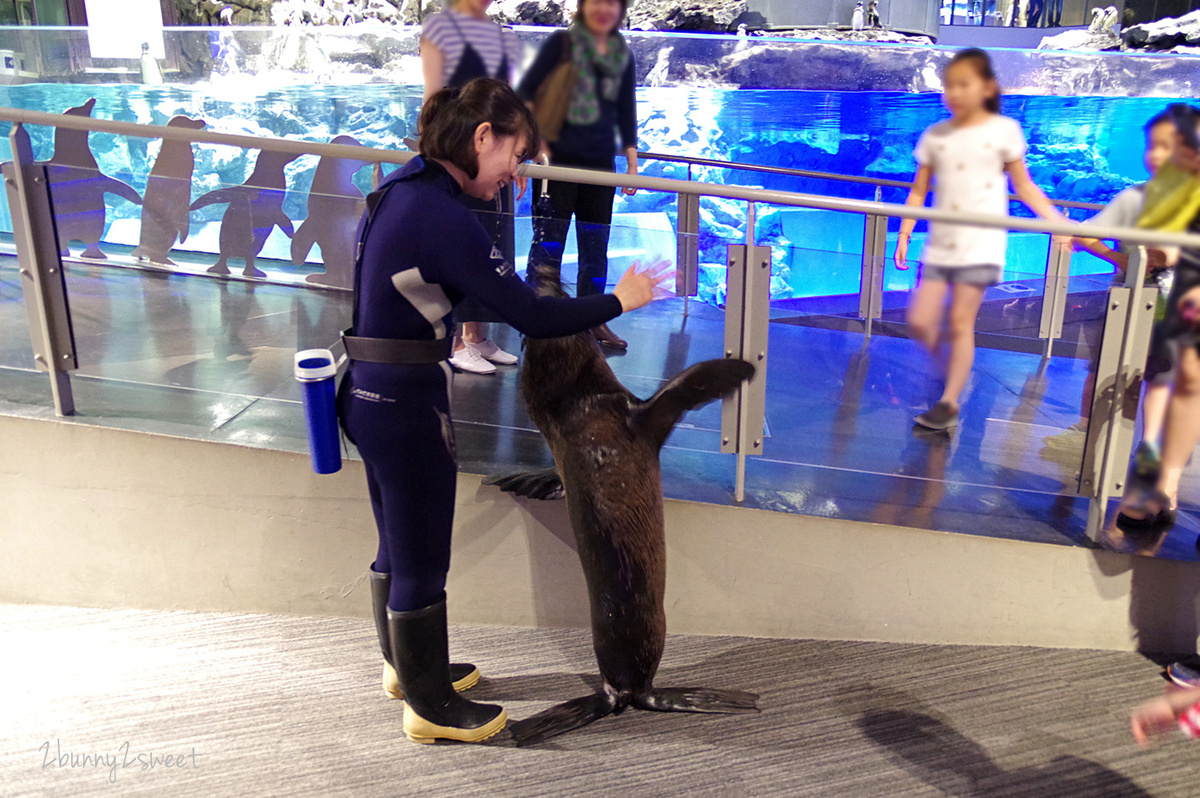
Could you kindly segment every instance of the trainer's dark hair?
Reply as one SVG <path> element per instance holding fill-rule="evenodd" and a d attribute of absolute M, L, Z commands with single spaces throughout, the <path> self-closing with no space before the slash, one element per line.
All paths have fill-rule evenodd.
<path fill-rule="evenodd" d="M 985 108 L 992 113 L 1000 113 L 1001 107 L 1001 92 L 990 56 L 984 50 L 977 48 L 967 48 L 956 53 L 945 68 L 943 74 L 957 64 L 967 64 L 974 68 L 977 74 L 986 81 L 996 82 L 997 89 L 996 94 L 985 101 Z"/>
<path fill-rule="evenodd" d="M 478 78 L 459 88 L 444 88 L 429 98 L 423 106 L 419 120 L 420 137 L 419 150 L 423 158 L 447 161 L 460 168 L 473 180 L 478 174 L 478 160 L 473 144 L 475 132 L 481 124 L 490 123 L 494 134 L 499 138 L 524 137 L 524 150 L 519 157 L 524 160 L 536 152 L 540 140 L 535 119 L 526 105 L 508 84 L 489 78 Z"/>
<path fill-rule="evenodd" d="M 584 24 L 584 7 L 588 0 L 578 0 L 576 12 L 573 17 L 573 21 L 581 25 Z M 617 22 L 613 29 L 614 32 L 620 29 L 628 12 L 628 0 L 619 0 L 622 10 Z"/>

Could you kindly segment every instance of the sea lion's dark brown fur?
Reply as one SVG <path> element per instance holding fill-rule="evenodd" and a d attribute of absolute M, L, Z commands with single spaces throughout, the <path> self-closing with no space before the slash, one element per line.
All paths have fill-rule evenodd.
<path fill-rule="evenodd" d="M 603 691 L 558 706 L 511 726 L 518 744 L 536 743 L 631 706 L 649 710 L 724 713 L 755 712 L 757 695 L 701 689 L 654 689 L 653 681 L 663 650 L 666 632 L 664 605 L 666 558 L 659 450 L 679 417 L 687 410 L 734 392 L 742 381 L 753 377 L 755 367 L 741 360 L 712 360 L 694 365 L 675 377 L 648 401 L 639 400 L 617 380 L 590 332 L 566 338 L 527 341 L 520 382 L 528 410 L 548 442 L 558 470 L 495 477 L 490 482 L 523 495 L 549 499 L 563 490 L 589 592 L 594 648 L 604 684 Z M 555 273 L 538 288 L 544 292 L 562 293 Z"/>

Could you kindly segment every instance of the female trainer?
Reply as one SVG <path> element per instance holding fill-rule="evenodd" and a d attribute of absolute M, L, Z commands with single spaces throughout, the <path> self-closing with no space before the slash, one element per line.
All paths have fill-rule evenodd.
<path fill-rule="evenodd" d="M 473 297 L 528 337 L 559 337 L 589 330 L 657 298 L 662 275 L 647 275 L 632 266 L 610 294 L 571 299 L 535 296 L 498 252 L 474 213 L 458 200 L 465 193 L 487 201 L 517 178 L 517 167 L 537 146 L 538 136 L 532 115 L 510 87 L 496 80 L 484 78 L 436 93 L 422 108 L 420 155 L 392 174 L 370 195 L 359 239 L 353 326 L 343 338 L 351 365 L 338 392 L 339 417 L 348 438 L 355 442 L 364 461 L 380 542 L 370 579 L 377 631 L 385 661 L 384 689 L 393 697 L 406 699 L 403 727 L 410 740 L 427 743 L 439 738 L 470 742 L 485 740 L 505 727 L 506 713 L 501 706 L 469 702 L 456 694 L 480 678 L 473 665 L 449 665 L 444 587 L 449 565 L 457 466 L 449 400 L 453 308 L 466 297 Z"/>

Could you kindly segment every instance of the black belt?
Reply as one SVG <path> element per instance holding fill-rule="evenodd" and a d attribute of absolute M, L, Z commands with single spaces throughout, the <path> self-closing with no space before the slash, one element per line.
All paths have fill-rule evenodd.
<path fill-rule="evenodd" d="M 347 335 L 343 332 L 342 339 L 349 360 L 399 365 L 433 364 L 450 359 L 453 349 L 453 338 L 449 336 L 443 339 L 423 340 L 390 339 L 372 338 Z"/>

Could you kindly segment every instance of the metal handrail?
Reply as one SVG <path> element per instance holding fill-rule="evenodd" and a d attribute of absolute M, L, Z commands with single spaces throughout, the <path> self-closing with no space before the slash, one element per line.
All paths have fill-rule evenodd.
<path fill-rule="evenodd" d="M 653 160 L 753 172 L 828 180 L 832 181 L 904 189 L 910 189 L 914 183 L 882 178 L 849 175 L 784 167 L 775 167 L 762 165 L 687 156 L 681 156 L 650 152 L 638 152 L 639 159 Z M 1090 210 L 1101 210 L 1104 204 L 1077 201 L 1051 199 L 1052 204 L 1060 207 Z M 1018 196 L 1010 195 L 1010 200 L 1019 200 Z"/>
<path fill-rule="evenodd" d="M 735 186 L 723 186 L 702 182 L 621 174 L 605 171 L 527 164 L 520 166 L 519 174 L 530 178 L 714 197 L 772 204 L 959 224 L 990 228 L 1102 239 L 1118 239 L 1128 244 L 1165 246 L 1200 247 L 1200 235 L 1091 224 L 1078 224 L 993 214 L 947 211 L 941 209 Z M 404 164 L 416 155 L 412 152 L 220 133 L 176 127 L 148 125 L 0 107 L 0 121 L 186 142 L 215 144 L 304 155 L 326 156 L 360 161 Z"/>

